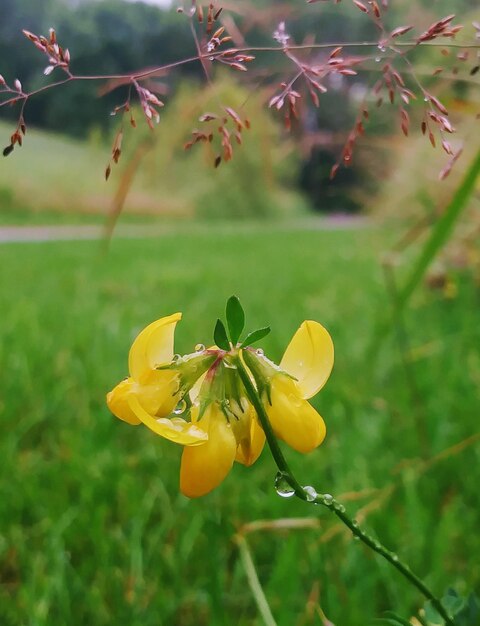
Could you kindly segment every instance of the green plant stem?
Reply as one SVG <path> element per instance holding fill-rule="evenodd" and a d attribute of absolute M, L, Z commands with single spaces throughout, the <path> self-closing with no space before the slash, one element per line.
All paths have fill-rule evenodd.
<path fill-rule="evenodd" d="M 315 494 L 311 488 L 307 490 L 301 485 L 292 472 L 283 454 L 273 430 L 263 404 L 246 368 L 238 356 L 236 363 L 239 375 L 242 381 L 249 399 L 255 409 L 266 436 L 267 441 L 278 469 L 281 473 L 283 479 L 292 487 L 295 496 L 304 501 L 313 504 L 320 504 L 326 507 L 339 518 L 341 522 L 347 526 L 354 536 L 375 552 L 381 556 L 394 567 L 414 586 L 427 598 L 449 626 L 456 626 L 454 621 L 440 601 L 430 590 L 420 578 L 413 573 L 409 566 L 402 562 L 395 553 L 389 550 L 376 539 L 361 529 L 355 519 L 350 518 L 346 512 L 345 507 L 329 494 Z"/>

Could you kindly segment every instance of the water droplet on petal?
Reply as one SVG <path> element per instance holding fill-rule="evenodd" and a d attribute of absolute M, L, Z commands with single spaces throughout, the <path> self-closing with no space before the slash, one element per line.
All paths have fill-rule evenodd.
<path fill-rule="evenodd" d="M 381 57 L 377 56 L 376 58 L 375 56 L 375 62 L 379 63 L 381 61 Z"/>
<path fill-rule="evenodd" d="M 260 348 L 256 350 L 256 354 L 259 356 L 264 356 L 264 350 Z"/>
<path fill-rule="evenodd" d="M 278 472 L 275 478 L 274 486 L 277 493 L 280 497 L 287 498 L 292 497 L 295 493 L 295 491 L 288 482 L 285 476 L 282 472 Z"/>
<path fill-rule="evenodd" d="M 201 352 L 205 351 L 206 348 L 204 344 L 200 343 L 196 344 L 194 349 L 195 349 L 196 352 Z"/>
<path fill-rule="evenodd" d="M 193 424 L 187 428 L 186 433 L 192 436 L 198 437 L 199 439 L 206 438 L 206 433 L 200 428 Z"/>
<path fill-rule="evenodd" d="M 180 354 L 174 354 L 172 360 L 172 362 L 176 363 L 177 362 L 182 358 Z"/>
<path fill-rule="evenodd" d="M 304 486 L 304 489 L 303 487 L 305 493 L 306 499 L 308 502 L 312 502 L 316 499 L 317 495 L 317 493 L 314 487 L 310 486 Z"/>
<path fill-rule="evenodd" d="M 187 407 L 187 402 L 183 399 L 179 401 L 179 402 L 174 409 L 173 413 L 176 415 L 180 415 L 184 413 Z"/>

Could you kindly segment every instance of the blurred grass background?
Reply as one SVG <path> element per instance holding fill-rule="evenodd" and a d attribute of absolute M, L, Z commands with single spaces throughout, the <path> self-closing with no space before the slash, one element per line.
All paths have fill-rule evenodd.
<path fill-rule="evenodd" d="M 274 468 L 267 451 L 250 470 L 238 465 L 220 488 L 200 501 L 189 501 L 178 493 L 179 449 L 142 428 L 134 429 L 114 419 L 104 405 L 104 393 L 126 374 L 127 349 L 136 333 L 149 321 L 179 309 L 185 312 L 177 333 L 177 351 L 190 351 L 196 342 L 210 342 L 213 322 L 229 295 L 236 292 L 246 307 L 251 328 L 270 322 L 275 332 L 264 342 L 267 353 L 277 360 L 297 327 L 306 317 L 321 320 L 333 334 L 337 357 L 333 376 L 315 402 L 329 426 L 326 444 L 307 457 L 286 451 L 301 480 L 338 495 L 345 493 L 348 508 L 393 549 L 399 552 L 436 591 L 453 584 L 461 591 L 479 584 L 478 483 L 476 476 L 480 447 L 471 436 L 478 431 L 478 392 L 480 376 L 478 293 L 470 279 L 459 279 L 456 298 L 448 300 L 431 290 L 419 293 L 406 320 L 411 347 L 407 355 L 409 374 L 415 376 L 418 393 L 411 393 L 397 343 L 390 338 L 374 361 L 365 361 L 365 348 L 376 329 L 376 313 L 391 306 L 378 261 L 389 235 L 381 229 L 327 232 L 298 225 L 288 232 L 271 225 L 242 233 L 212 225 L 210 233 L 187 227 L 154 240 L 115 241 L 108 256 L 101 256 L 96 242 L 9 245 L 0 248 L 2 312 L 0 366 L 2 489 L 0 500 L 0 612 L 2 624 L 57 625 L 83 623 L 145 625 L 261 624 L 232 537 L 240 525 L 259 519 L 319 516 L 320 529 L 258 533 L 249 537 L 257 570 L 278 625 L 320 623 L 318 616 L 309 618 L 308 599 L 318 587 L 320 607 L 334 624 L 363 625 L 389 607 L 412 612 L 422 601 L 399 576 L 338 528 L 327 512 L 276 497 L 272 484 Z"/>

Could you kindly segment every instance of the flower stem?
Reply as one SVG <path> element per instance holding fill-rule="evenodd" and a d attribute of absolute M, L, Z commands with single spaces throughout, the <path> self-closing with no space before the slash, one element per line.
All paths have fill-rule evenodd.
<path fill-rule="evenodd" d="M 314 497 L 311 488 L 307 491 L 298 481 L 292 472 L 279 445 L 262 402 L 249 374 L 239 356 L 235 363 L 249 399 L 255 409 L 264 432 L 275 462 L 284 479 L 294 491 L 296 497 L 306 502 L 323 505 L 338 517 L 341 522 L 347 526 L 354 536 L 375 552 L 381 556 L 395 568 L 430 601 L 432 605 L 442 617 L 448 626 L 456 626 L 454 621 L 440 601 L 430 590 L 420 578 L 413 573 L 409 566 L 401 561 L 396 554 L 389 550 L 376 539 L 361 529 L 355 519 L 350 518 L 346 512 L 345 507 L 329 494 L 316 494 Z"/>

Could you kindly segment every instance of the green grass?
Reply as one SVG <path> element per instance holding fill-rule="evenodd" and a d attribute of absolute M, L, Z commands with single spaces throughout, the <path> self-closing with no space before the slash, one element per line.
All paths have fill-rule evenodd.
<path fill-rule="evenodd" d="M 23 148 L 17 147 L 9 157 L 2 160 L 0 171 L 0 224 L 39 223 L 71 223 L 99 221 L 109 212 L 124 168 L 123 162 L 113 171 L 109 183 L 105 181 L 104 174 L 110 155 L 110 142 L 92 136 L 90 141 L 78 141 L 69 137 L 29 128 Z M 162 190 L 154 187 L 140 171 L 133 184 L 123 209 L 127 215 L 133 212 L 136 216 L 184 214 L 179 201 L 174 197 L 165 198 Z M 12 128 L 4 122 L 0 122 L 0 137 L 9 138 Z"/>
<path fill-rule="evenodd" d="M 408 561 L 438 594 L 453 584 L 461 592 L 480 585 L 478 487 L 479 443 L 456 450 L 426 467 L 422 462 L 478 432 L 478 391 L 480 379 L 478 292 L 467 278 L 460 280 L 457 298 L 448 301 L 421 288 L 405 318 L 416 360 L 408 364 L 418 389 L 409 388 L 396 341 L 390 336 L 374 363 L 364 358 L 380 310 L 389 306 L 378 260 L 385 245 L 382 231 L 334 232 L 269 230 L 267 225 L 252 231 L 171 232 L 156 240 L 114 241 L 109 256 L 100 256 L 97 244 L 86 242 L 2 246 L 0 250 L 0 391 L 2 480 L 0 498 L 0 621 L 2 625 L 59 626 L 81 624 L 135 626 L 261 625 L 232 537 L 239 526 L 252 520 L 318 516 L 321 528 L 286 532 L 259 532 L 248 537 L 260 580 L 279 626 L 321 624 L 319 617 L 306 618 L 308 598 L 316 587 L 323 612 L 338 626 L 364 626 L 390 608 L 408 617 L 423 601 L 396 572 L 336 528 L 328 511 L 277 497 L 272 487 L 274 468 L 267 451 L 251 469 L 237 465 L 222 486 L 202 500 L 190 501 L 178 493 L 179 448 L 141 428 L 132 428 L 110 416 L 104 402 L 105 393 L 126 374 L 127 354 L 132 338 L 147 322 L 180 309 L 185 315 L 177 331 L 178 352 L 190 351 L 197 342 L 210 342 L 214 323 L 229 295 L 236 292 L 245 306 L 250 327 L 271 323 L 273 330 L 263 347 L 276 360 L 303 318 L 317 319 L 328 327 L 336 344 L 336 364 L 331 380 L 314 402 L 328 424 L 326 443 L 307 457 L 285 449 L 300 480 L 337 495 L 355 492 L 357 498 L 346 502 L 350 512 L 368 512 L 365 525 Z M 391 493 L 366 491 L 393 486 Z"/>

